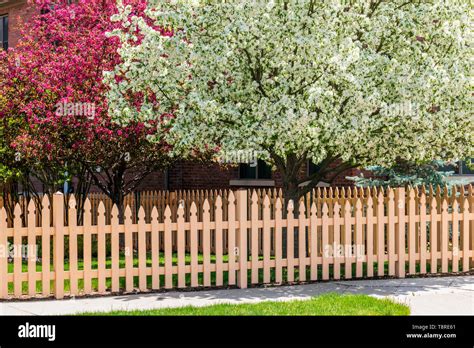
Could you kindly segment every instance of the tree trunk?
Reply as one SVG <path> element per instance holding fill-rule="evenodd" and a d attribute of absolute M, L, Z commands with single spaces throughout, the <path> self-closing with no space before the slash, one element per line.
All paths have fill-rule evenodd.
<path fill-rule="evenodd" d="M 14 212 L 15 206 L 19 201 L 19 195 L 18 184 L 17 180 L 13 179 L 9 179 L 8 182 L 2 185 L 3 191 L 3 201 L 4 207 L 7 213 L 7 217 L 9 225 L 11 224 L 14 218 Z"/>
<path fill-rule="evenodd" d="M 283 184 L 283 192 L 284 204 L 283 215 L 286 219 L 288 205 L 291 200 L 293 203 L 293 212 L 295 217 L 298 217 L 299 207 L 299 201 L 302 195 L 302 190 L 300 186 L 300 181 L 299 174 L 305 161 L 305 158 L 299 158 L 295 155 L 289 155 L 285 158 L 280 157 L 272 153 L 272 158 L 282 178 Z"/>
<path fill-rule="evenodd" d="M 339 161 L 336 165 L 332 165 L 339 160 L 337 157 L 329 156 L 320 163 L 318 171 L 308 176 L 300 177 L 301 170 L 308 159 L 306 155 L 298 156 L 294 154 L 289 154 L 284 158 L 270 152 L 273 161 L 281 175 L 283 182 L 283 194 L 285 202 L 285 207 L 287 209 L 290 199 L 294 203 L 294 214 L 296 218 L 299 214 L 299 203 L 300 199 L 313 190 L 321 180 L 331 183 L 339 175 L 348 169 L 357 167 L 356 163 Z M 286 209 L 284 209 L 283 213 L 286 218 Z"/>
<path fill-rule="evenodd" d="M 109 183 L 111 187 L 110 194 L 110 199 L 112 200 L 112 204 L 116 205 L 118 209 L 118 213 L 119 223 L 122 224 L 124 223 L 124 214 L 125 210 L 124 203 L 124 192 L 123 188 L 125 171 L 125 169 L 120 165 L 116 172 L 112 174 L 113 182 Z M 122 250 L 125 246 L 125 242 L 124 235 L 120 233 L 119 241 L 119 245 Z"/>
<path fill-rule="evenodd" d="M 299 213 L 299 201 L 301 197 L 300 191 L 301 191 L 298 185 L 296 176 L 288 178 L 289 177 L 283 177 L 283 190 L 284 206 L 287 208 L 284 210 L 284 214 L 285 218 L 287 215 L 288 206 L 291 200 L 293 203 L 293 212 L 295 217 L 297 217 Z"/>
<path fill-rule="evenodd" d="M 116 205 L 118 209 L 119 216 L 119 223 L 123 224 L 124 222 L 124 214 L 125 210 L 124 203 L 124 196 L 122 191 L 118 190 L 113 192 L 111 197 L 112 203 Z"/>
<path fill-rule="evenodd" d="M 92 183 L 91 176 L 84 167 L 78 176 L 78 181 L 76 187 L 76 189 L 73 194 L 75 195 L 76 202 L 77 216 L 77 221 L 78 225 L 82 225 L 84 209 L 84 203 L 88 196 L 90 189 Z"/>

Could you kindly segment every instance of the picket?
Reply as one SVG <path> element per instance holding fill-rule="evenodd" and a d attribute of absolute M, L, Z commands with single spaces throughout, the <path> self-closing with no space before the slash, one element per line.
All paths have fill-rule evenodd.
<path fill-rule="evenodd" d="M 419 238 L 420 267 L 420 274 L 426 274 L 427 250 L 427 217 L 426 212 L 427 214 L 426 203 L 426 197 L 423 192 L 420 198 L 419 222 L 420 240 Z"/>
<path fill-rule="evenodd" d="M 0 207 L 0 248 L 4 251 L 0 255 L 0 299 L 4 299 L 8 298 L 8 256 L 7 249 L 8 251 L 7 222 L 7 213 L 4 207 Z"/>
<path fill-rule="evenodd" d="M 160 257 L 159 252 L 160 248 L 159 243 L 159 219 L 158 221 L 159 215 L 156 205 L 152 210 L 151 215 L 151 251 L 152 273 L 152 290 L 158 290 L 160 287 Z"/>
<path fill-rule="evenodd" d="M 448 204 L 445 197 L 442 202 L 441 225 L 441 232 L 440 230 L 441 236 L 441 271 L 444 273 L 448 271 L 448 241 L 449 237 L 448 224 Z"/>
<path fill-rule="evenodd" d="M 168 205 L 165 210 L 164 217 L 164 246 L 165 268 L 165 288 L 170 290 L 173 286 L 173 268 L 172 270 L 173 265 L 172 254 L 172 228 L 171 224 L 172 224 L 171 218 L 172 212 L 170 206 Z"/>
<path fill-rule="evenodd" d="M 458 209 L 459 211 L 459 205 L 457 201 L 454 201 L 452 205 L 452 261 L 452 272 L 458 272 L 459 268 L 459 214 Z"/>
<path fill-rule="evenodd" d="M 98 211 L 97 222 L 97 247 L 98 281 L 98 293 L 105 293 L 106 287 L 106 241 L 105 226 L 106 222 L 105 211 L 105 206 L 102 200 L 99 204 L 97 211 Z"/>
<path fill-rule="evenodd" d="M 51 238 L 50 236 L 51 232 L 50 227 L 50 203 L 49 198 L 46 194 L 42 200 L 42 218 L 41 229 L 42 235 L 41 240 L 42 252 L 41 250 L 42 266 L 42 296 L 50 296 L 50 272 L 51 266 L 50 253 L 51 255 L 50 242 Z"/>
<path fill-rule="evenodd" d="M 139 271 L 139 290 L 143 291 L 147 290 L 146 257 L 147 257 L 146 252 L 146 230 L 145 211 L 143 207 L 140 207 L 138 215 L 138 251 L 139 265 L 138 263 Z"/>
<path fill-rule="evenodd" d="M 329 280 L 329 260 L 331 256 L 329 252 L 328 247 L 330 246 L 329 241 L 328 232 L 329 234 L 329 226 L 328 205 L 324 201 L 322 211 L 322 246 L 323 250 L 322 269 L 322 280 Z"/>
<path fill-rule="evenodd" d="M 374 237 L 373 233 L 374 227 L 373 201 L 371 196 L 367 197 L 366 226 L 366 245 L 367 266 L 367 277 L 373 277 L 374 271 Z"/>
<path fill-rule="evenodd" d="M 406 205 L 405 196 L 405 188 L 397 188 L 395 193 L 396 203 L 396 208 L 398 220 L 396 232 L 395 244 L 395 251 L 398 257 L 398 261 L 396 263 L 396 276 L 400 278 L 405 278 L 406 245 L 405 247 L 406 239 L 406 226 L 405 203 Z"/>
<path fill-rule="evenodd" d="M 311 204 L 310 219 L 310 280 L 313 281 L 317 280 L 318 272 L 318 246 L 317 225 L 318 227 L 317 220 L 318 222 L 317 215 L 317 210 L 316 205 L 314 202 Z M 277 251 L 279 245 L 277 245 Z"/>
<path fill-rule="evenodd" d="M 237 217 L 239 224 L 237 239 L 237 243 L 236 250 L 238 254 L 239 262 L 239 267 L 237 281 L 237 285 L 241 288 L 247 288 L 248 278 L 247 270 L 248 268 L 248 261 L 247 240 L 248 232 L 247 228 L 248 224 L 247 217 L 247 210 L 248 206 L 247 201 L 247 194 L 246 190 L 239 190 L 237 197 Z"/>
<path fill-rule="evenodd" d="M 438 218 L 437 209 L 437 200 L 434 196 L 431 201 L 430 227 L 430 257 L 431 255 L 430 262 L 430 273 L 437 273 L 437 257 L 438 259 L 437 250 L 437 216 Z"/>
<path fill-rule="evenodd" d="M 35 231 L 36 217 L 35 204 L 33 200 L 30 200 L 28 207 L 27 225 L 28 231 L 27 245 L 28 271 L 28 296 L 33 297 L 36 293 L 36 262 L 37 258 L 36 247 L 36 240 Z"/>
<path fill-rule="evenodd" d="M 470 235 L 471 233 L 469 229 L 469 202 L 467 198 L 464 197 L 462 207 L 463 219 L 462 223 L 463 229 L 462 233 L 463 259 L 462 264 L 463 262 L 463 272 L 467 272 L 470 266 L 469 263 Z M 474 253 L 474 247 L 471 252 Z"/>
<path fill-rule="evenodd" d="M 282 275 L 283 247 L 282 234 L 283 233 L 282 228 L 282 202 L 281 198 L 277 198 L 275 205 L 275 282 L 278 284 L 282 283 L 283 278 Z"/>
<path fill-rule="evenodd" d="M 92 240 L 92 234 L 91 230 L 92 222 L 91 207 L 92 207 L 90 199 L 86 199 L 84 206 L 83 229 L 83 274 L 84 293 L 88 294 L 92 292 L 92 277 L 91 273 L 92 261 L 92 246 L 91 248 Z"/>
<path fill-rule="evenodd" d="M 54 215 L 53 224 L 55 233 L 54 238 L 54 261 L 55 283 L 55 298 L 60 299 L 64 298 L 64 227 L 65 223 L 64 218 L 64 198 L 61 193 L 53 194 L 53 203 Z"/>
<path fill-rule="evenodd" d="M 125 256 L 125 288 L 126 292 L 132 292 L 134 288 L 133 268 L 133 233 L 132 216 L 132 212 L 129 204 L 125 207 L 124 218 L 124 226 Z"/>
<path fill-rule="evenodd" d="M 299 210 L 298 233 L 298 250 L 299 272 L 298 270 L 299 276 L 299 281 L 306 281 L 306 225 L 307 225 L 306 221 L 306 217 L 304 201 L 300 201 Z"/>
<path fill-rule="evenodd" d="M 395 260 L 396 256 L 395 251 L 395 223 L 396 219 L 395 212 L 395 200 L 394 202 L 395 197 L 393 189 L 389 188 L 388 191 L 388 242 L 387 240 L 388 248 L 388 260 L 389 258 L 388 275 L 393 277 L 395 274 Z"/>
<path fill-rule="evenodd" d="M 348 199 L 347 201 L 346 199 L 344 209 L 344 254 L 345 258 L 344 262 L 345 264 L 344 275 L 345 279 L 352 279 L 352 235 L 351 212 L 351 205 Z"/>
<path fill-rule="evenodd" d="M 356 277 L 361 279 L 363 271 L 362 253 L 361 253 L 363 246 L 363 234 L 362 207 L 362 203 L 360 198 L 356 199 L 355 212 L 355 222 L 356 220 L 355 229 L 356 227 L 355 234 L 355 251 L 356 273 Z"/>
<path fill-rule="evenodd" d="M 70 293 L 71 296 L 76 296 L 79 294 L 78 287 L 78 282 L 79 278 L 78 271 L 78 251 L 77 238 L 78 238 L 76 202 L 75 198 L 72 194 L 69 199 L 68 206 L 68 218 L 69 240 L 69 271 Z"/>
<path fill-rule="evenodd" d="M 178 208 L 177 215 L 177 255 L 178 259 L 177 263 L 178 269 L 178 288 L 184 288 L 186 285 L 186 281 L 185 258 L 185 236 L 184 221 L 185 223 L 184 214 L 184 204 L 180 204 Z"/>
<path fill-rule="evenodd" d="M 190 229 L 191 251 L 191 287 L 198 287 L 198 238 L 197 215 L 197 208 L 195 202 L 192 203 L 190 210 Z"/>
<path fill-rule="evenodd" d="M 14 227 L 13 244 L 14 280 L 14 296 L 18 298 L 22 296 L 22 240 L 21 231 L 22 225 L 21 214 L 22 212 L 19 204 L 17 203 L 14 210 Z"/>
<path fill-rule="evenodd" d="M 236 285 L 236 228 L 235 223 L 236 219 L 235 204 L 235 197 L 233 192 L 230 192 L 228 198 L 228 217 L 227 215 L 228 227 L 227 235 L 228 243 L 228 247 L 227 251 L 228 257 L 228 285 Z"/>
<path fill-rule="evenodd" d="M 258 265 L 259 261 L 259 236 L 258 219 L 259 221 L 258 212 L 259 207 L 258 202 L 258 197 L 256 191 L 254 191 L 251 198 L 251 236 L 250 240 L 251 246 L 251 283 L 256 285 L 259 281 L 258 273 L 259 271 Z"/>
<path fill-rule="evenodd" d="M 114 204 L 111 209 L 110 223 L 111 227 L 111 290 L 114 294 L 119 291 L 120 283 L 120 272 L 119 274 L 120 266 L 119 260 L 120 262 L 119 244 L 120 240 L 119 225 L 119 211 L 117 205 Z"/>
<path fill-rule="evenodd" d="M 415 219 L 416 213 L 415 192 L 413 188 L 410 188 L 409 191 L 408 214 L 408 243 L 409 265 L 409 274 L 414 275 L 416 272 L 416 223 Z"/>
<path fill-rule="evenodd" d="M 385 235 L 385 216 L 384 209 L 385 211 L 383 191 L 379 191 L 377 198 L 377 238 L 376 236 L 377 244 L 377 276 L 381 277 L 384 276 L 385 270 L 385 260 L 386 256 L 385 251 L 386 240 Z"/>
<path fill-rule="evenodd" d="M 203 271 L 203 284 L 206 288 L 211 286 L 211 256 L 210 233 L 210 205 L 208 199 L 205 199 L 203 206 Z"/>
<path fill-rule="evenodd" d="M 263 279 L 263 283 L 267 284 L 271 282 L 270 273 L 270 267 L 271 235 L 270 204 L 270 198 L 266 194 L 263 203 L 263 224 L 264 222 L 263 231 L 263 274 L 264 272 Z"/>
<path fill-rule="evenodd" d="M 294 230 L 295 224 L 294 215 L 293 210 L 294 212 L 294 201 L 289 201 L 287 208 L 287 218 L 286 216 L 287 223 L 287 245 L 286 249 L 287 257 L 287 280 L 289 283 L 294 282 Z"/>
<path fill-rule="evenodd" d="M 218 196 L 215 202 L 215 210 L 214 214 L 215 228 L 215 256 L 216 278 L 216 286 L 221 286 L 224 284 L 223 277 L 223 230 L 222 226 L 223 220 L 222 200 L 221 196 Z"/>

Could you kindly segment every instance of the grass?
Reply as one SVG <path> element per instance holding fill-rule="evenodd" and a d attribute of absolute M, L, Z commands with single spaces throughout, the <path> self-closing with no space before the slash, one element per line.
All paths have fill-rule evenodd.
<path fill-rule="evenodd" d="M 299 282 L 299 270 L 297 264 L 294 270 L 294 281 Z M 22 294 L 28 294 L 28 282 L 22 282 Z M 98 281 L 95 277 L 91 282 L 93 291 L 98 290 Z M 36 292 L 42 293 L 42 281 L 36 281 Z M 125 268 L 125 256 L 121 255 L 119 263 L 119 268 Z M 92 259 L 91 265 L 91 269 L 95 271 L 98 267 L 98 263 L 96 259 Z M 119 285 L 121 289 L 125 288 L 125 277 L 119 277 Z M 271 283 L 275 282 L 275 269 L 271 268 L 270 277 Z M 228 284 L 228 272 L 223 272 L 223 279 L 224 285 Z M 259 283 L 263 283 L 263 269 L 259 269 Z M 65 290 L 67 293 L 70 289 L 70 281 L 65 279 Z M 8 263 L 8 272 L 13 274 L 14 263 Z M 81 278 L 78 282 L 79 291 L 84 289 L 84 283 Z M 152 280 L 151 276 L 147 276 L 147 287 L 151 289 Z M 318 265 L 318 279 L 322 279 L 322 266 Z M 333 280 L 333 266 L 329 265 L 329 278 Z M 164 266 L 164 253 L 160 253 L 160 266 Z M 172 259 L 173 266 L 177 265 L 177 254 L 175 252 Z M 213 271 L 211 274 L 211 283 L 215 285 L 216 275 Z M 23 262 L 22 267 L 22 271 L 27 273 L 28 269 L 27 263 Z M 284 282 L 287 278 L 287 269 L 283 268 L 282 273 Z M 191 259 L 190 254 L 186 254 L 185 259 L 186 264 L 190 264 Z M 78 269 L 83 271 L 83 260 L 78 260 Z M 36 271 L 41 273 L 42 269 L 41 263 L 36 263 Z M 198 277 L 199 284 L 203 284 L 203 274 L 199 272 Z M 106 286 L 109 290 L 111 286 L 111 278 L 106 278 Z M 148 255 L 146 263 L 147 267 L 151 267 L 151 256 Z M 106 263 L 106 269 L 111 269 L 111 260 L 107 258 Z M 173 287 L 177 287 L 177 275 L 173 275 Z M 133 263 L 133 267 L 138 267 L 138 258 L 134 256 Z M 64 267 L 67 272 L 70 267 L 69 262 L 65 259 Z M 388 275 L 388 263 L 384 263 L 384 274 Z M 352 277 L 355 277 L 356 265 L 352 263 Z M 190 274 L 186 274 L 186 283 L 189 286 L 191 278 Z M 308 266 L 305 279 L 310 280 L 310 270 Z M 363 267 L 363 276 L 367 274 L 367 266 L 364 262 Z M 13 293 L 13 283 L 10 282 L 8 287 L 10 293 Z M 341 264 L 341 279 L 344 279 L 344 266 Z M 198 256 L 198 263 L 203 263 L 203 257 L 201 253 Z M 138 287 L 138 277 L 134 277 L 134 287 Z M 377 272 L 378 264 L 374 262 L 374 276 Z M 160 284 L 164 286 L 164 275 L 160 276 Z M 248 274 L 248 283 L 251 284 L 251 273 L 249 269 Z M 223 262 L 228 262 L 228 256 L 223 254 Z M 211 255 L 211 263 L 215 263 L 215 255 Z M 430 272 L 430 264 L 427 262 L 427 273 Z M 419 262 L 416 265 L 416 272 L 419 273 Z M 440 271 L 441 263 L 438 261 L 438 267 Z M 51 289 L 54 285 L 54 281 L 51 281 Z M 449 266 L 451 272 L 451 263 Z M 408 263 L 406 266 L 408 270 Z"/>
<path fill-rule="evenodd" d="M 342 295 L 334 293 L 329 293 L 320 296 L 314 297 L 308 300 L 295 300 L 284 302 L 280 302 L 269 301 L 253 304 L 221 304 L 203 307 L 194 307 L 190 306 L 177 308 L 171 308 L 148 310 L 99 312 L 85 313 L 81 315 L 124 316 L 324 316 L 374 316 L 378 315 L 389 316 L 402 316 L 409 315 L 410 311 L 408 306 L 394 302 L 388 299 L 379 299 L 365 295 Z"/>
<path fill-rule="evenodd" d="M 164 267 L 165 262 L 164 252 L 160 252 L 159 261 L 160 267 Z M 97 259 L 91 259 L 91 270 L 98 270 L 98 263 Z M 94 277 L 91 281 L 92 290 L 98 290 L 98 280 Z M 22 282 L 22 294 L 28 294 L 28 282 Z M 122 254 L 119 261 L 119 268 L 125 268 L 125 256 Z M 42 288 L 42 281 L 36 281 L 36 291 L 41 294 Z M 172 262 L 173 266 L 176 266 L 178 261 L 177 253 L 172 254 Z M 147 255 L 146 263 L 146 267 L 152 267 L 152 262 L 151 255 Z M 120 288 L 125 288 L 125 278 L 120 276 L 119 280 Z M 191 261 L 191 254 L 185 254 L 185 262 L 188 266 Z M 25 260 L 22 264 L 22 272 L 28 272 L 28 265 Z M 65 259 L 64 266 L 64 270 L 69 272 L 70 266 L 69 261 Z M 84 270 L 84 264 L 83 260 L 78 260 L 78 270 Z M 13 274 L 14 268 L 14 263 L 8 263 L 8 272 Z M 65 286 L 64 288 L 67 293 L 70 289 L 70 281 L 65 279 Z M 137 268 L 139 264 L 138 256 L 133 258 L 133 267 Z M 84 288 L 84 283 L 83 279 L 79 279 L 78 284 L 79 291 Z M 42 263 L 36 263 L 36 272 L 42 272 Z M 151 276 L 147 276 L 147 284 L 148 288 L 151 288 L 152 282 Z M 106 259 L 106 269 L 111 269 L 111 259 Z M 8 286 L 8 291 L 13 294 L 14 285 L 10 282 Z M 198 264 L 203 264 L 203 255 L 199 253 L 198 258 Z M 106 282 L 106 288 L 111 288 L 111 279 L 107 277 Z M 199 272 L 198 280 L 201 285 L 203 282 L 203 274 Z M 173 286 L 177 287 L 177 275 L 173 275 Z M 190 284 L 191 278 L 190 274 L 186 274 L 186 282 Z M 134 277 L 134 286 L 138 288 L 138 277 Z M 215 284 L 215 273 L 211 273 L 211 281 Z M 228 256 L 223 254 L 223 263 L 228 262 Z M 215 263 L 216 260 L 215 255 L 211 255 L 211 263 Z M 160 278 L 160 284 L 164 285 L 164 274 Z M 227 272 L 224 272 L 224 283 L 227 283 Z M 52 289 L 55 281 L 51 281 L 50 285 Z M 51 265 L 50 270 L 53 271 L 53 265 Z"/>

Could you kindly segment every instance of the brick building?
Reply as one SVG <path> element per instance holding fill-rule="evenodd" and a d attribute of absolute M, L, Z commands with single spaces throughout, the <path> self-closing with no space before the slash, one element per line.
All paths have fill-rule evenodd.
<path fill-rule="evenodd" d="M 151 173 L 142 183 L 139 189 L 166 189 L 170 190 L 187 189 L 223 188 L 248 186 L 261 187 L 281 187 L 282 183 L 278 173 L 272 172 L 265 163 L 259 161 L 255 168 L 246 164 L 240 164 L 221 166 L 215 163 L 205 164 L 181 161 L 174 165 L 166 171 Z M 6 48 L 15 46 L 20 39 L 21 26 L 35 13 L 32 7 L 28 5 L 27 0 L 0 0 L 0 47 Z M 331 184 L 335 186 L 344 186 L 351 185 L 351 181 L 347 180 L 347 176 L 359 175 L 360 170 L 354 169 L 340 174 Z M 308 175 L 314 166 L 308 162 L 303 170 Z M 319 186 L 327 186 L 327 183 L 321 182 Z"/>

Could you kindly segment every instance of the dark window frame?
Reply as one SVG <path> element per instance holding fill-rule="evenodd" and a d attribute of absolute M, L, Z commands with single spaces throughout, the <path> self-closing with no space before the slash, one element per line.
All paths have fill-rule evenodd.
<path fill-rule="evenodd" d="M 456 161 L 455 167 L 454 166 L 448 166 L 444 168 L 441 168 L 441 171 L 447 172 L 450 171 L 454 172 L 452 176 L 461 175 L 470 175 L 468 176 L 474 175 L 474 170 L 468 168 L 466 164 L 466 160 Z M 474 162 L 474 158 L 470 158 L 471 163 Z M 450 168 L 450 167 L 454 167 L 454 168 Z"/>
<path fill-rule="evenodd" d="M 239 166 L 239 180 L 272 180 L 272 172 L 271 167 L 262 160 L 258 160 L 256 165 L 252 167 L 251 164 L 245 163 L 241 163 Z M 254 175 L 250 175 L 250 172 L 254 172 Z"/>
<path fill-rule="evenodd" d="M 0 17 L 1 34 L 0 41 L 0 48 L 3 48 L 4 50 L 8 50 L 9 44 L 9 18 L 8 14 L 2 14 Z"/>
<path fill-rule="evenodd" d="M 459 161 L 458 173 L 455 174 L 460 175 L 474 175 L 474 169 L 470 169 L 468 168 L 466 162 L 468 161 Z M 470 158 L 471 165 L 473 162 L 474 164 L 474 158 Z M 467 173 L 464 172 L 467 171 Z"/>
<path fill-rule="evenodd" d="M 321 169 L 321 164 L 315 164 L 310 160 L 308 160 L 307 163 L 307 175 L 308 177 L 315 173 L 317 170 Z"/>

